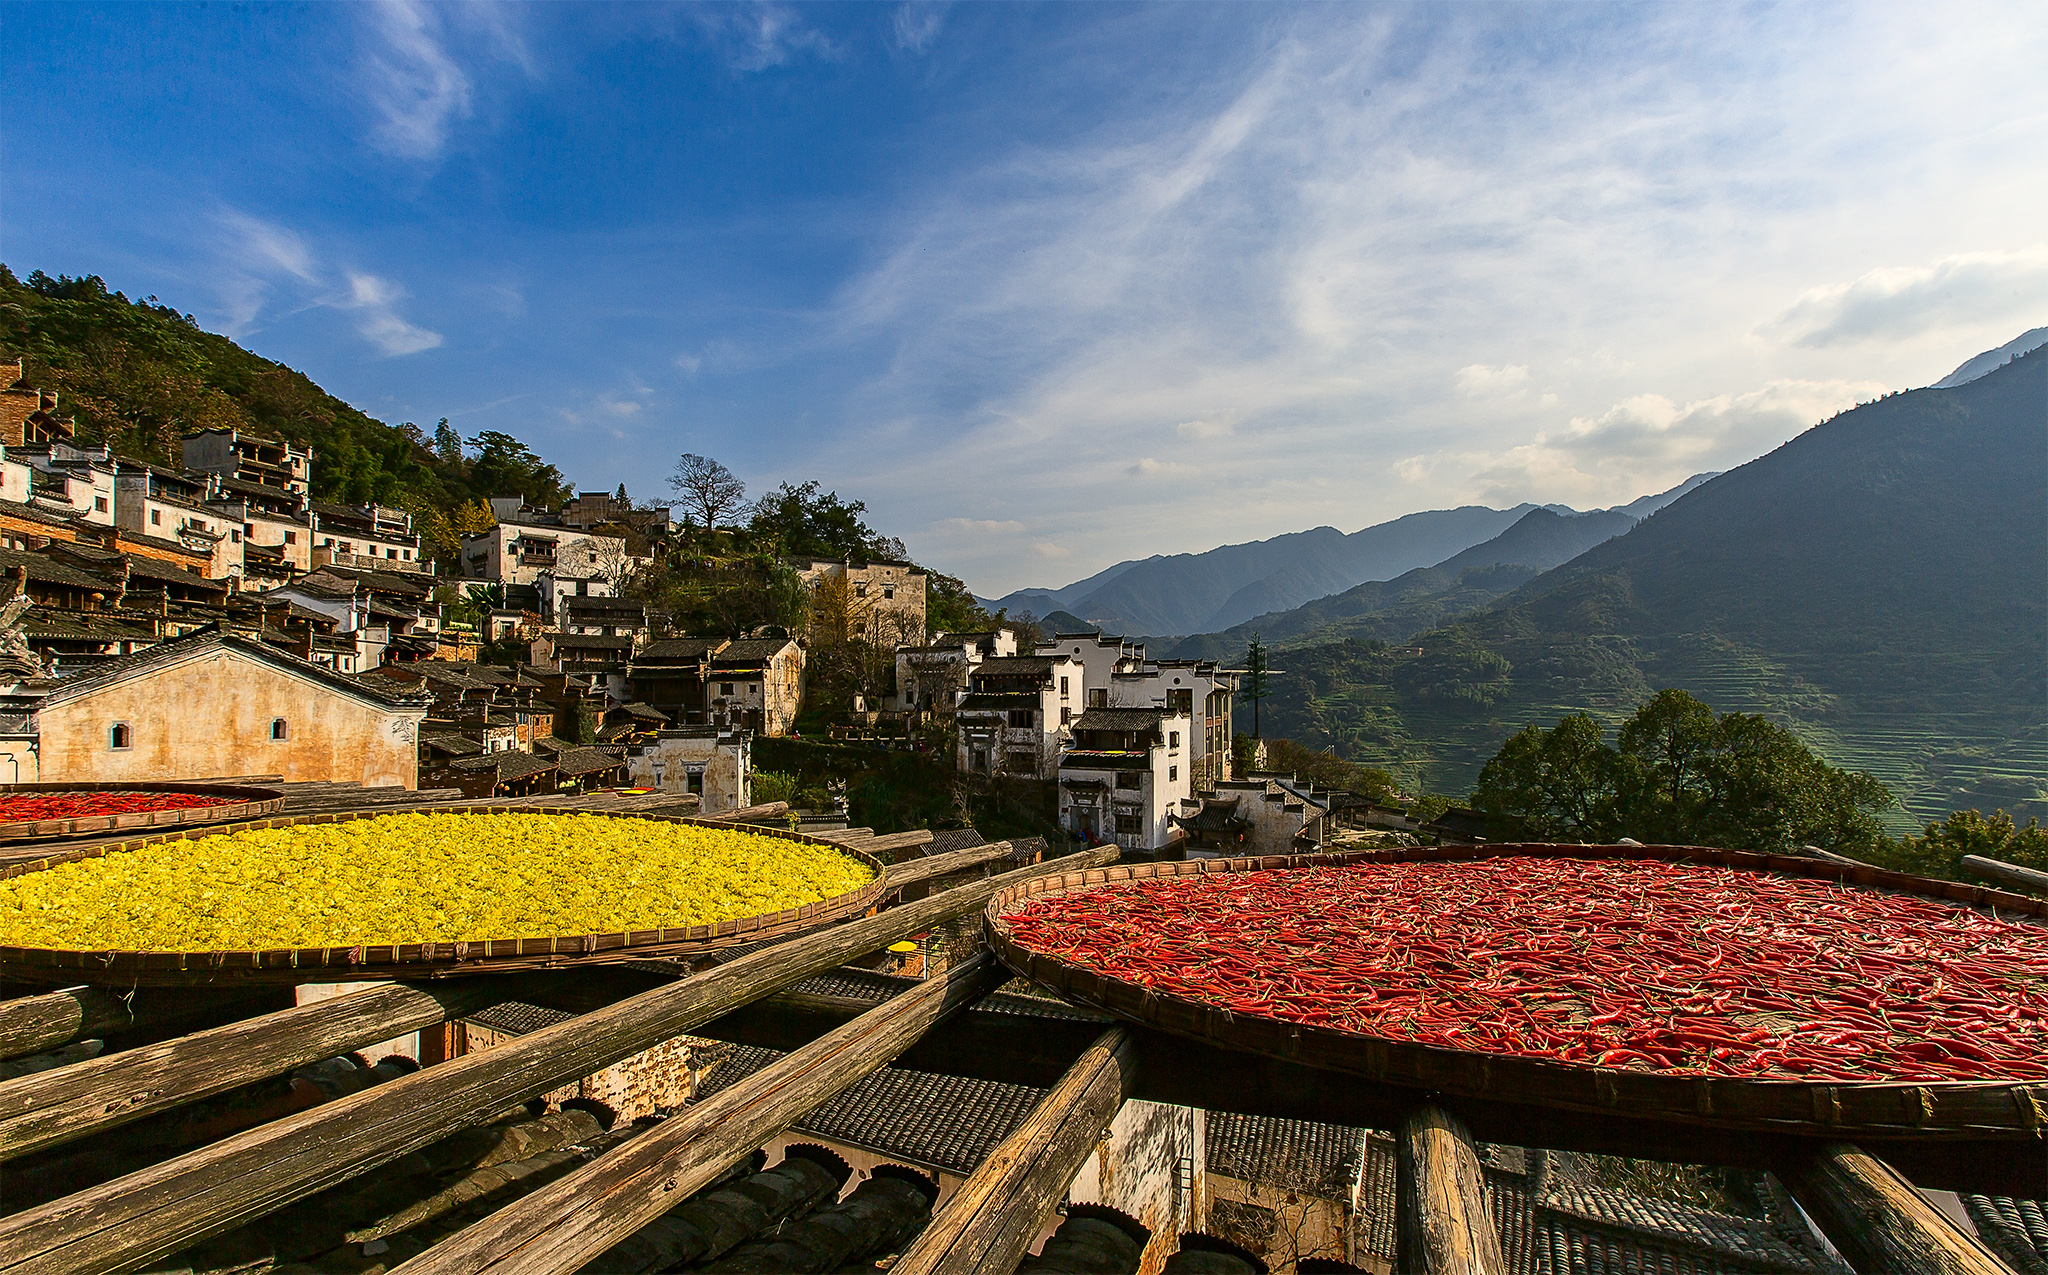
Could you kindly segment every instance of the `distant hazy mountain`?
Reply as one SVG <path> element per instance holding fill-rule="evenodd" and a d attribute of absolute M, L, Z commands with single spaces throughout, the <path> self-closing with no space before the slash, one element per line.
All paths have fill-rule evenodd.
<path fill-rule="evenodd" d="M 1638 521 L 1716 475 L 1702 473 L 1671 489 L 1613 509 L 1579 514 L 1534 508 L 1500 534 L 1429 567 L 1415 569 L 1385 581 L 1370 581 L 1291 609 L 1266 613 L 1222 631 L 1186 638 L 1159 653 L 1181 658 L 1237 658 L 1255 630 L 1269 646 L 1281 647 L 1356 637 L 1397 642 L 1507 594 L 1541 572 L 1566 562 L 1593 546 L 1630 530 Z"/>
<path fill-rule="evenodd" d="M 989 605 L 1040 614 L 1062 609 L 1104 627 L 1133 634 L 1178 634 L 1222 629 L 1264 612 L 1289 608 L 1372 579 L 1383 579 L 1438 561 L 1499 534 L 1537 506 L 1524 503 L 1506 511 L 1474 506 L 1412 514 L 1347 535 L 1327 526 L 1194 554 L 1180 554 L 1122 563 L 1060 590 L 1026 589 L 995 600 Z"/>
<path fill-rule="evenodd" d="M 1929 388 L 1942 389 L 1953 388 L 1977 379 L 2016 358 L 2048 343 L 2048 325 L 2028 331 L 2007 344 L 1974 357 Z"/>

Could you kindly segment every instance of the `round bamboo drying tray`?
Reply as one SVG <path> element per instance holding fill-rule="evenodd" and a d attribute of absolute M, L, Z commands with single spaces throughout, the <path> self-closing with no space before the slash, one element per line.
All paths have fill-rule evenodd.
<path fill-rule="evenodd" d="M 2048 918 L 2048 902 L 2002 891 L 1817 860 L 1695 847 L 1493 844 L 1320 855 L 1185 861 L 1120 866 L 1034 878 L 994 896 L 983 918 L 991 946 L 1010 969 L 1070 1000 L 1167 1033 L 1415 1090 L 1564 1110 L 1784 1134 L 1938 1139 L 2041 1138 L 2048 1129 L 2048 1081 L 1834 1082 L 1674 1075 L 1441 1048 L 1249 1015 L 1168 995 L 1024 948 L 1015 940 L 1004 915 L 1029 900 L 1126 881 L 1194 874 L 1229 874 L 1281 868 L 1421 861 L 1466 861 L 1509 855 L 1575 858 L 1648 859 L 1774 872 L 1926 897 L 1995 911 L 2003 919 Z"/>
<path fill-rule="evenodd" d="M 866 912 L 882 896 L 884 867 L 872 856 L 817 838 L 770 827 L 729 825 L 708 819 L 499 804 L 481 804 L 399 812 L 385 810 L 307 815 L 204 828 L 66 851 L 0 868 L 0 881 L 88 858 L 136 850 L 149 845 L 249 830 L 369 819 L 397 813 L 594 815 L 598 817 L 721 827 L 810 845 L 827 846 L 870 867 L 875 879 L 858 890 L 795 909 L 695 926 L 607 933 L 344 947 L 196 952 L 59 950 L 0 945 L 0 977 L 40 983 L 85 983 L 122 987 L 226 984 L 256 982 L 283 984 L 379 980 L 415 980 L 672 957 L 754 942 Z"/>
<path fill-rule="evenodd" d="M 0 785 L 0 796 L 108 792 L 138 792 L 197 795 L 233 799 L 219 804 L 158 811 L 140 811 L 59 819 L 0 821 L 0 842 L 67 838 L 170 825 L 195 825 L 261 818 L 276 813 L 283 803 L 283 792 L 271 788 L 201 783 L 103 783 L 97 784 L 33 783 Z"/>

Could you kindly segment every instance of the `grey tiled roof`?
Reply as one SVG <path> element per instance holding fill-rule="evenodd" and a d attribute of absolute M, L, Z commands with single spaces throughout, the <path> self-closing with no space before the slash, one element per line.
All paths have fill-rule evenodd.
<path fill-rule="evenodd" d="M 1207 1121 L 1206 1158 L 1208 1172 L 1248 1182 L 1268 1183 L 1310 1190 L 1329 1198 L 1345 1198 L 1356 1163 L 1363 1130 L 1313 1122 L 1210 1112 Z"/>
<path fill-rule="evenodd" d="M 1176 711 L 1161 708 L 1089 708 L 1072 724 L 1075 730 L 1096 730 L 1125 733 L 1156 729 L 1163 718 L 1177 715 Z"/>
<path fill-rule="evenodd" d="M 2048 1201 L 1977 1195 L 1966 1195 L 1961 1198 L 1966 1212 L 1986 1244 L 2022 1275 L 2048 1275 Z"/>
<path fill-rule="evenodd" d="M 795 1129 L 813 1136 L 854 1145 L 923 1167 L 967 1175 L 1024 1120 L 1045 1092 L 1022 1086 L 944 1076 L 897 1068 L 882 1068 L 797 1122 Z M 784 1056 L 774 1051 L 735 1045 L 706 1078 L 695 1099 L 710 1097 Z"/>
<path fill-rule="evenodd" d="M 986 844 L 986 839 L 974 828 L 935 831 L 933 839 L 924 849 L 929 856 L 947 853 Z"/>

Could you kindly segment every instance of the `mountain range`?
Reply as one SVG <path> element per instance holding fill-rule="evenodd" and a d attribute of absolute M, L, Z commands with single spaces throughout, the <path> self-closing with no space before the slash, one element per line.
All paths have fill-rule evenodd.
<path fill-rule="evenodd" d="M 1463 551 L 1495 539 L 1538 511 L 1562 518 L 1608 515 L 1606 535 L 1617 534 L 1712 475 L 1699 475 L 1671 491 L 1645 496 L 1630 504 L 1584 516 L 1567 506 L 1522 504 L 1504 510 L 1478 506 L 1415 513 L 1348 534 L 1328 526 L 1210 550 L 1125 561 L 1060 589 L 1024 589 L 983 603 L 990 608 L 1042 616 L 1062 611 L 1087 623 L 1134 634 L 1167 635 L 1214 632 L 1339 593 L 1368 581 L 1389 580 L 1419 568 L 1445 563 Z"/>
<path fill-rule="evenodd" d="M 1760 711 L 1792 726 L 1831 762 L 1877 773 L 1916 819 L 1967 806 L 2048 813 L 2048 543 L 2040 513 L 2048 504 L 2048 355 L 1993 352 L 1935 387 L 1889 395 L 1817 425 L 1765 456 L 1703 483 L 1621 535 L 1601 541 L 1468 615 L 1401 633 L 1397 622 L 1360 637 L 1342 627 L 1372 613 L 1395 582 L 1365 592 L 1350 615 L 1332 598 L 1303 614 L 1261 620 L 1295 633 L 1263 715 L 1267 731 L 1388 768 L 1418 787 L 1463 793 L 1500 742 L 1522 725 L 1580 711 L 1615 720 L 1662 686 L 1688 689 L 1720 710 Z"/>

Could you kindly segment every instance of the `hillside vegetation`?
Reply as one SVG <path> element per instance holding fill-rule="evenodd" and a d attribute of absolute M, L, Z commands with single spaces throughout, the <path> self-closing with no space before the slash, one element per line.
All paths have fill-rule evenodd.
<path fill-rule="evenodd" d="M 465 443 L 443 420 L 432 436 L 414 424 L 388 425 L 333 397 L 303 374 L 198 327 L 191 317 L 151 298 L 131 300 L 95 276 L 72 278 L 33 272 L 25 282 L 0 264 L 0 352 L 23 354 L 29 383 L 60 392 L 62 409 L 76 417 L 82 443 L 106 443 L 121 455 L 176 464 L 183 436 L 205 428 L 237 428 L 313 446 L 316 456 L 312 479 L 314 498 L 447 513 L 493 495 L 519 494 L 536 504 L 559 502 L 570 490 L 561 472 L 509 435 L 489 432 Z"/>
<path fill-rule="evenodd" d="M 1263 707 L 1272 731 L 1390 771 L 1416 787 L 1463 793 L 1510 733 L 1584 711 L 1611 726 L 1660 688 L 1685 688 L 1720 712 L 1760 713 L 1793 729 L 1834 766 L 1874 773 L 1900 798 L 1904 817 L 1930 819 L 1963 807 L 2048 813 L 2048 545 L 2038 517 L 2048 490 L 2048 356 L 2031 355 L 1957 388 L 1915 390 L 1858 407 L 1810 430 L 1764 457 L 1705 484 L 1631 530 L 1528 582 L 1490 608 L 1411 638 L 1411 653 L 1356 638 L 1279 652 L 1273 696 Z"/>

